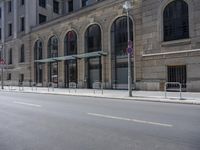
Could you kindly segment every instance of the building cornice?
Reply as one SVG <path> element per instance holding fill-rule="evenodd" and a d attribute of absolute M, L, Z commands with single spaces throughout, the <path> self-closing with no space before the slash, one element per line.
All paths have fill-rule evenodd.
<path fill-rule="evenodd" d="M 187 53 L 196 52 L 200 52 L 200 49 L 194 49 L 190 50 L 186 50 L 178 51 L 168 52 L 158 53 L 146 54 L 142 54 L 142 57 L 151 57 L 156 56 L 169 55 L 176 54 Z"/>
<path fill-rule="evenodd" d="M 56 25 L 60 23 L 63 23 L 65 21 L 69 21 L 71 19 L 76 19 L 76 17 L 80 17 L 85 15 L 91 13 L 91 11 L 94 11 L 98 9 L 102 9 L 104 7 L 108 7 L 114 4 L 122 3 L 125 0 L 100 0 L 102 1 L 98 1 L 98 2 L 93 4 L 86 7 L 84 7 L 80 9 L 69 14 L 66 14 L 54 19 L 47 22 L 43 24 L 35 26 L 36 27 L 32 27 L 32 32 L 36 32 L 49 27 L 52 26 Z"/>

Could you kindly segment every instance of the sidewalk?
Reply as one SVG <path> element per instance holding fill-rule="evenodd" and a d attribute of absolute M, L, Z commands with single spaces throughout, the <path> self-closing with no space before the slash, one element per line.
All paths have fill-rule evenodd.
<path fill-rule="evenodd" d="M 98 97 L 106 98 L 119 99 L 128 100 L 147 101 L 157 102 L 172 103 L 191 104 L 195 104 L 200 105 L 200 93 L 183 92 L 182 94 L 182 98 L 180 101 L 180 93 L 178 92 L 167 92 L 167 98 L 165 98 L 165 92 L 157 91 L 133 91 L 133 97 L 128 97 L 128 91 L 126 90 L 104 90 L 84 89 L 74 89 L 54 88 L 40 87 L 36 87 L 38 88 L 32 87 L 26 87 L 22 88 L 16 87 L 5 87 L 3 91 L 10 92 L 16 92 L 33 93 L 52 94 L 64 95 L 79 96 Z"/>

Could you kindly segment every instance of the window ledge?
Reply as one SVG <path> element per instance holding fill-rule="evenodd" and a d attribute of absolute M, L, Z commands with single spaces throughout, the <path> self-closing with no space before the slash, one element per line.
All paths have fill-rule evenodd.
<path fill-rule="evenodd" d="M 180 45 L 184 45 L 191 44 L 191 39 L 182 39 L 180 40 L 176 40 L 172 41 L 162 42 L 161 45 L 163 47 L 167 47 Z"/>

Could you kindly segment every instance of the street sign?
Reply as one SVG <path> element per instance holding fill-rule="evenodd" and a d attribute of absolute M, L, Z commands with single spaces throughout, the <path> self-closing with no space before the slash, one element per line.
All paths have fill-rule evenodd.
<path fill-rule="evenodd" d="M 5 59 L 0 59 L 0 65 L 5 65 L 6 64 L 4 60 Z"/>
<path fill-rule="evenodd" d="M 128 46 L 127 51 L 130 55 L 133 51 L 133 48 L 129 47 Z"/>
<path fill-rule="evenodd" d="M 6 62 L 2 59 L 0 59 L 0 68 L 4 68 L 4 67 L 6 64 Z"/>
<path fill-rule="evenodd" d="M 133 52 L 133 43 L 130 39 L 130 41 L 128 41 L 128 44 L 127 53 L 132 54 Z"/>

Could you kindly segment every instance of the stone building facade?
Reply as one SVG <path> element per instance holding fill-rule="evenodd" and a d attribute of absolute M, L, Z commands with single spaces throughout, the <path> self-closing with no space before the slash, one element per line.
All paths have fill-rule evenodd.
<path fill-rule="evenodd" d="M 7 74 L 12 74 L 11 82 L 20 80 L 20 74 L 24 74 L 24 80 L 28 84 L 33 81 L 39 86 L 47 86 L 51 83 L 58 87 L 69 87 L 71 82 L 75 82 L 81 88 L 92 88 L 94 82 L 100 82 L 104 83 L 104 87 L 110 89 L 127 89 L 127 55 L 126 51 L 127 43 L 127 21 L 126 14 L 122 6 L 126 0 L 103 0 L 90 3 L 92 4 L 82 8 L 78 7 L 70 13 L 66 13 L 69 7 L 63 4 L 62 10 L 63 14 L 61 14 L 43 24 L 31 26 L 30 32 L 20 37 L 10 41 L 5 48 L 7 51 L 11 48 L 16 49 L 13 54 L 14 65 L 8 65 L 6 70 Z M 184 91 L 200 91 L 200 21 L 199 17 L 200 11 L 200 4 L 198 0 L 131 0 L 133 8 L 129 11 L 130 16 L 129 20 L 131 40 L 133 42 L 134 52 L 132 56 L 132 74 L 136 89 L 141 90 L 164 90 L 164 84 L 167 82 L 180 82 Z M 25 63 L 19 63 L 19 56 L 20 43 L 24 43 L 25 51 Z M 168 86 L 174 88 L 174 85 Z"/>

